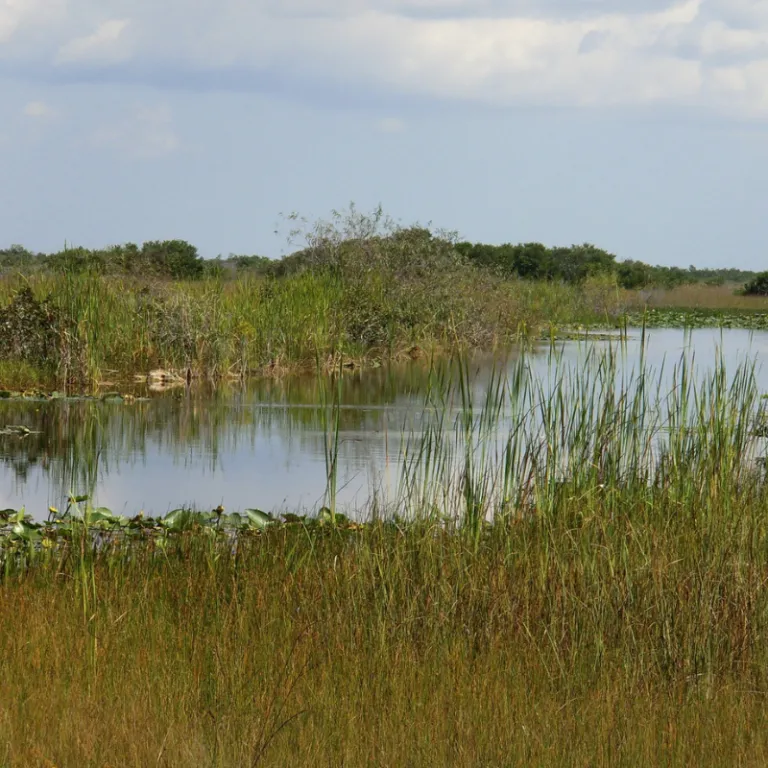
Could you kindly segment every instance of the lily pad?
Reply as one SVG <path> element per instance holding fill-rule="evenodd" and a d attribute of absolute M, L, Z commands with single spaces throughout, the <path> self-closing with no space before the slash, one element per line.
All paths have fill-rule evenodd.
<path fill-rule="evenodd" d="M 251 526 L 255 528 L 262 529 L 274 523 L 275 519 L 270 514 L 258 509 L 247 509 L 245 512 Z"/>

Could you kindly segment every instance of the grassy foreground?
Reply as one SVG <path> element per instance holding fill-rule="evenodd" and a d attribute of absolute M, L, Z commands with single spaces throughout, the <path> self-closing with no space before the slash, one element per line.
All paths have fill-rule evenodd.
<path fill-rule="evenodd" d="M 73 553 L 44 568 L 6 580 L 0 594 L 0 764 L 8 766 L 489 765 L 764 765 L 768 756 L 765 528 L 766 503 L 724 533 L 695 523 L 704 511 L 653 500 L 653 507 L 628 505 L 619 517 L 595 502 L 554 520 L 528 522 L 488 532 L 479 548 L 432 526 L 376 526 L 357 532 L 284 529 L 242 543 L 235 555 L 190 534 L 162 552 L 134 547 L 130 558 L 83 558 Z"/>
<path fill-rule="evenodd" d="M 241 766 L 264 765 L 510 766 L 765 765 L 768 753 L 768 490 L 764 469 L 765 410 L 750 366 L 697 379 L 684 358 L 667 379 L 643 368 L 622 374 L 612 353 L 591 359 L 578 371 L 554 368 L 547 383 L 527 377 L 524 361 L 477 391 L 465 367 L 435 374 L 429 402 L 436 417 L 404 451 L 402 489 L 388 511 L 371 504 L 365 524 L 350 523 L 334 509 L 333 472 L 329 470 L 328 510 L 317 520 L 228 519 L 228 531 L 213 517 L 180 513 L 165 521 L 125 521 L 86 507 L 44 526 L 16 514 L 0 532 L 0 766 Z M 442 417 L 457 399 L 462 408 L 454 425 Z M 329 467 L 334 465 L 333 422 L 329 418 Z"/>

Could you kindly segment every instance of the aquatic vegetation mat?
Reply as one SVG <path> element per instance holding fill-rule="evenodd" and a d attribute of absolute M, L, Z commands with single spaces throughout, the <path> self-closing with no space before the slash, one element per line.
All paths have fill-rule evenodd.
<path fill-rule="evenodd" d="M 643 312 L 629 312 L 626 317 L 626 323 L 630 326 L 640 327 L 644 325 L 648 327 L 687 328 L 736 328 L 760 331 L 768 330 L 768 312 L 744 310 L 740 311 L 677 308 L 650 308 Z"/>

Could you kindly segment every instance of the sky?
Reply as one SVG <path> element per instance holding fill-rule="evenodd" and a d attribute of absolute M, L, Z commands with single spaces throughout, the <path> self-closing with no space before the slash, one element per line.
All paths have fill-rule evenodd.
<path fill-rule="evenodd" d="M 462 239 L 492 243 L 538 241 L 551 245 L 591 242 L 624 258 L 669 265 L 768 269 L 768 0 L 220 0 L 0 0 L 0 247 L 18 243 L 36 251 L 58 250 L 66 243 L 90 247 L 176 237 L 195 243 L 205 257 L 235 253 L 277 256 L 290 251 L 288 215 L 295 212 L 312 222 L 354 202 L 363 211 L 380 205 L 394 220 L 456 231 Z"/>

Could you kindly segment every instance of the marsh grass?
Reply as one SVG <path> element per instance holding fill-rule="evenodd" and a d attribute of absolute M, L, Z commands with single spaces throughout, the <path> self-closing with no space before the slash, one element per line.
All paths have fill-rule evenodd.
<path fill-rule="evenodd" d="M 12 361 L 0 360 L 0 381 L 3 389 L 11 391 L 15 390 L 19 391 L 46 387 L 50 385 L 52 378 L 37 366 L 21 361 Z"/>
<path fill-rule="evenodd" d="M 392 508 L 361 526 L 330 520 L 275 524 L 233 539 L 216 535 L 217 527 L 116 539 L 95 549 L 82 535 L 5 560 L 0 602 L 0 766 L 490 765 L 764 765 L 768 756 L 768 565 L 768 498 L 759 428 L 765 416 L 751 363 L 701 373 L 687 356 L 665 370 L 619 367 L 620 344 L 574 368 L 564 367 L 554 348 L 546 378 L 533 379 L 523 359 L 479 382 L 466 360 L 435 365 L 424 401 L 429 424 L 403 441 L 402 479 Z M 325 398 L 330 481 L 338 410 L 330 388 Z"/>
<path fill-rule="evenodd" d="M 122 380 L 154 368 L 173 369 L 212 379 L 314 370 L 319 357 L 329 371 L 338 367 L 339 360 L 357 365 L 460 349 L 494 349 L 522 339 L 539 337 L 546 328 L 576 323 L 605 324 L 620 313 L 616 288 L 596 280 L 584 287 L 505 280 L 467 264 L 457 263 L 436 246 L 416 244 L 414 253 L 379 245 L 384 254 L 374 257 L 367 246 L 348 252 L 341 266 L 329 263 L 276 278 L 248 277 L 225 281 L 212 278 L 188 283 L 145 280 L 93 274 L 44 274 L 0 279 L 0 307 L 9 306 L 22 289 L 29 289 L 36 300 L 52 307 L 57 319 L 49 325 L 54 348 L 50 354 L 7 357 L 36 369 L 34 378 L 71 391 L 89 391 L 101 382 Z M 11 389 L 11 384 L 0 378 L 0 388 Z"/>
<path fill-rule="evenodd" d="M 315 370 L 319 357 L 327 371 L 336 369 L 340 361 L 360 366 L 438 352 L 451 354 L 458 349 L 496 349 L 574 326 L 612 327 L 626 323 L 626 313 L 639 322 L 645 309 L 652 311 L 647 321 L 665 325 L 744 325 L 765 324 L 766 299 L 736 296 L 728 288 L 695 286 L 664 292 L 620 291 L 612 278 L 594 278 L 579 286 L 505 279 L 454 259 L 430 240 L 383 246 L 378 239 L 373 244 L 335 243 L 335 255 L 316 265 L 275 278 L 246 275 L 235 280 L 207 279 L 184 283 L 82 273 L 11 276 L 0 279 L 0 307 L 9 307 L 20 292 L 29 289 L 35 300 L 55 312 L 45 353 L 34 353 L 39 345 L 6 354 L 0 374 L 0 389 L 46 385 L 75 392 L 92 390 L 104 382 L 126 381 L 135 373 L 161 367 L 216 380 L 260 374 L 276 375 Z M 25 335 L 34 339 L 37 325 Z M 23 342 L 23 320 L 18 327 Z"/>
<path fill-rule="evenodd" d="M 714 286 L 698 283 L 668 289 L 654 288 L 624 293 L 630 309 L 641 309 L 646 305 L 652 308 L 675 309 L 695 309 L 725 311 L 749 311 L 764 312 L 768 311 L 768 298 L 759 296 L 745 296 L 740 290 L 742 286 L 730 285 Z"/>
<path fill-rule="evenodd" d="M 74 558 L 5 583 L 0 603 L 3 631 L 0 721 L 7 765 L 249 765 L 322 764 L 369 765 L 684 765 L 761 764 L 765 758 L 765 595 L 763 562 L 736 530 L 713 545 L 703 531 L 649 525 L 641 509 L 629 507 L 623 520 L 593 502 L 587 520 L 533 521 L 484 536 L 478 547 L 435 526 L 414 526 L 405 531 L 381 524 L 353 536 L 332 531 L 281 530 L 243 544 L 235 555 L 190 537 L 170 545 L 162 555 L 134 548 L 132 558 L 102 557 L 79 579 Z M 283 722 L 287 725 L 261 750 Z"/>
<path fill-rule="evenodd" d="M 88 391 L 154 368 L 172 369 L 184 375 L 218 380 L 257 373 L 274 375 L 314 369 L 319 357 L 325 370 L 335 370 L 341 361 L 359 366 L 411 356 L 471 349 L 497 349 L 575 326 L 610 327 L 625 325 L 628 311 L 636 321 L 646 308 L 655 313 L 649 320 L 671 325 L 717 324 L 719 313 L 731 312 L 730 325 L 746 322 L 738 313 L 760 313 L 768 307 L 766 298 L 737 296 L 730 287 L 685 286 L 668 291 L 653 290 L 633 292 L 619 290 L 616 274 L 594 275 L 579 282 L 524 281 L 471 260 L 459 246 L 455 233 L 397 224 L 378 209 L 367 215 L 350 206 L 348 211 L 334 212 L 328 221 L 306 222 L 294 215 L 286 217 L 291 254 L 261 274 L 244 272 L 234 279 L 225 279 L 225 271 L 198 266 L 191 273 L 208 277 L 187 282 L 159 279 L 156 269 L 141 273 L 144 256 L 135 248 L 120 249 L 120 271 L 108 275 L 76 248 L 63 260 L 51 262 L 49 270 L 0 277 L 0 361 L 17 364 L 12 377 L 0 368 L 0 389 L 18 386 L 27 371 L 29 387 L 41 381 L 70 392 Z M 176 241 L 154 253 L 166 268 L 169 257 L 186 248 Z M 766 327 L 767 312 L 758 323 L 747 327 Z"/>

